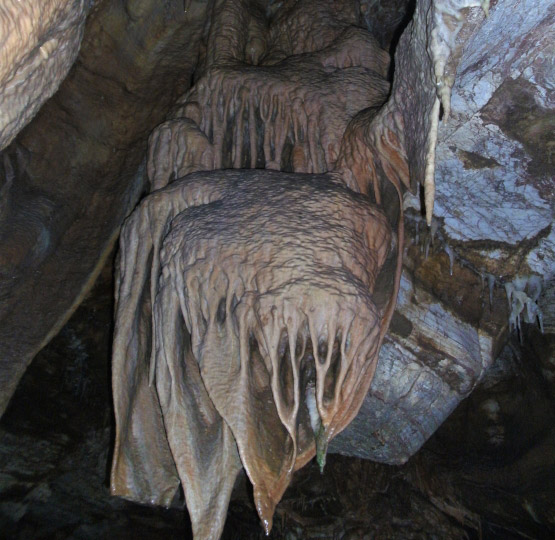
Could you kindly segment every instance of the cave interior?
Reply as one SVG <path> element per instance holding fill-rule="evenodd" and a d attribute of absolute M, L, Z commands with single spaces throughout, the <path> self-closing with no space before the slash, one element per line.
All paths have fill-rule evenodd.
<path fill-rule="evenodd" d="M 555 534 L 555 290 L 554 169 L 555 0 L 184 0 L 52 0 L 39 9 L 26 1 L 0 5 L 0 34 L 5 52 L 0 61 L 0 413 L 0 538 L 194 538 L 241 538 L 328 539 L 399 538 L 552 538 Z M 323 450 L 299 436 L 300 464 L 290 465 L 265 536 L 264 514 L 241 463 L 231 475 L 229 508 L 215 537 L 188 520 L 187 489 L 180 486 L 147 504 L 138 495 L 111 496 L 110 479 L 116 433 L 112 356 L 119 346 L 114 292 L 126 272 L 133 274 L 120 252 L 132 243 L 131 259 L 136 265 L 146 236 L 133 237 L 129 216 L 142 200 L 162 199 L 188 175 L 200 180 L 198 223 L 205 223 L 206 238 L 222 212 L 209 193 L 211 178 L 226 177 L 237 192 L 227 197 L 250 201 L 254 210 L 279 190 L 281 178 L 332 178 L 365 197 L 376 210 L 375 248 L 379 261 L 364 259 L 378 311 L 382 316 L 392 293 L 398 305 L 387 321 L 366 383 L 352 406 L 357 417 L 342 424 Z M 224 221 L 218 233 L 224 246 L 249 242 Z M 297 235 L 305 245 L 329 232 L 309 225 Z M 252 237 L 266 238 L 267 217 L 254 215 Z M 288 221 L 280 230 L 293 230 L 296 208 L 291 201 Z M 254 177 L 259 187 L 242 188 Z"/>

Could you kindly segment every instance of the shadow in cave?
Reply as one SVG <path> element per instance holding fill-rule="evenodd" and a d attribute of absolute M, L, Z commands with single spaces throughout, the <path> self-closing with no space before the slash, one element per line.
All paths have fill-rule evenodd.
<path fill-rule="evenodd" d="M 390 466 L 350 457 L 330 455 L 323 475 L 314 461 L 298 472 L 276 511 L 275 524 L 269 539 L 362 538 L 440 538 L 496 539 L 549 538 L 552 530 L 535 522 L 531 513 L 541 520 L 549 507 L 549 484 L 555 480 L 554 468 L 547 465 L 553 448 L 554 429 L 548 425 L 554 413 L 553 404 L 534 359 L 550 344 L 532 327 L 526 329 L 524 348 L 513 342 L 476 391 L 460 406 L 418 454 L 403 466 Z M 108 263 L 93 290 L 56 338 L 38 355 L 24 377 L 0 424 L 0 522 L 1 538 L 153 539 L 192 538 L 190 524 L 181 498 L 169 509 L 139 505 L 110 496 L 107 481 L 113 424 L 109 373 L 113 303 L 112 262 Z M 243 473 L 236 483 L 222 539 L 265 539 L 252 500 L 252 489 Z M 505 415 L 497 418 L 483 414 L 493 401 L 501 405 Z M 527 412 L 533 409 L 545 411 L 531 419 Z M 493 436 L 506 426 L 504 439 Z"/>
<path fill-rule="evenodd" d="M 109 490 L 109 474 L 114 432 L 110 371 L 110 359 L 113 324 L 113 257 L 111 257 L 91 293 L 56 337 L 37 356 L 25 374 L 0 423 L 0 465 L 2 484 L 0 499 L 0 538 L 20 539 L 39 538 L 93 538 L 144 539 L 192 538 L 188 516 L 181 503 L 170 509 L 137 505 L 111 496 Z"/>

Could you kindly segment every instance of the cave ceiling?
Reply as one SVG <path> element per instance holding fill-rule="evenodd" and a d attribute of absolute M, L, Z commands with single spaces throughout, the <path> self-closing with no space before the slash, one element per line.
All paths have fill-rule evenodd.
<path fill-rule="evenodd" d="M 511 331 L 522 335 L 523 324 L 541 325 L 546 334 L 554 333 L 553 297 L 555 262 L 555 232 L 553 228 L 555 2 L 527 0 L 416 2 L 321 2 L 318 10 L 309 2 L 190 1 L 65 2 L 51 0 L 38 12 L 31 2 L 5 2 L 0 77 L 0 144 L 3 148 L 0 177 L 0 408 L 3 412 L 20 379 L 37 352 L 59 331 L 88 291 L 113 249 L 123 222 L 144 195 L 194 171 L 253 168 L 312 174 L 338 171 L 350 186 L 388 204 L 392 199 L 375 187 L 388 179 L 404 190 L 404 260 L 396 309 L 383 342 L 371 387 L 352 425 L 330 443 L 330 451 L 397 464 L 413 455 L 478 383 L 502 349 Z"/>

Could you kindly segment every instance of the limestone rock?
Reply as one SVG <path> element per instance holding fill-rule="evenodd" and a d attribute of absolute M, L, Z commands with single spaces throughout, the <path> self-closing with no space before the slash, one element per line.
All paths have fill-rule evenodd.
<path fill-rule="evenodd" d="M 0 150 L 7 146 L 17 134 L 34 116 L 45 101 L 53 95 L 67 74 L 77 56 L 83 35 L 84 25 L 90 6 L 89 0 L 49 0 L 42 2 L 35 2 L 31 0 L 4 0 L 0 6 L 0 88 Z"/>

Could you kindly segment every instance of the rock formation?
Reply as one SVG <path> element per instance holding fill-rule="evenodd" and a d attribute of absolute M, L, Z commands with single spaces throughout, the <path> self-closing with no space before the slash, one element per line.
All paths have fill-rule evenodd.
<path fill-rule="evenodd" d="M 6 147 L 23 127 L 27 124 L 46 100 L 52 96 L 67 74 L 78 54 L 90 2 L 86 0 L 71 1 L 67 0 L 50 0 L 39 3 L 28 0 L 5 0 L 0 7 L 0 89 L 0 149 Z"/>
<path fill-rule="evenodd" d="M 12 16 L 18 8 L 30 16 L 18 19 L 22 38 L 3 49 L 7 56 L 0 62 L 3 144 L 7 144 L 57 86 L 77 54 L 85 16 L 89 13 L 80 54 L 59 91 L 5 150 L 0 165 L 0 405 L 2 412 L 35 353 L 62 327 L 93 282 L 117 236 L 120 225 L 146 190 L 171 190 L 176 179 L 196 171 L 205 186 L 220 174 L 224 184 L 237 173 L 212 173 L 214 169 L 256 168 L 265 187 L 276 174 L 325 175 L 321 181 L 362 194 L 387 222 L 396 243 L 389 252 L 405 247 L 397 308 L 383 342 L 373 380 L 356 419 L 330 442 L 328 450 L 398 465 L 413 455 L 492 368 L 510 333 L 526 347 L 526 338 L 536 326 L 546 332 L 537 356 L 547 387 L 551 383 L 548 359 L 553 328 L 552 299 L 555 252 L 553 239 L 552 74 L 554 3 L 529 0 L 505 0 L 487 5 L 477 1 L 417 1 L 414 14 L 404 1 L 319 2 L 317 10 L 311 1 L 164 2 L 133 0 L 116 4 L 101 0 L 95 3 L 48 2 L 41 15 L 30 4 L 9 2 L 4 7 Z M 168 223 L 166 213 L 159 218 L 171 233 L 175 246 L 189 246 L 176 232 L 206 225 L 209 203 Z M 374 285 L 373 300 L 382 310 L 388 298 L 374 298 L 381 290 L 392 292 L 392 263 L 389 259 Z M 149 361 L 146 393 L 157 390 L 160 363 Z M 550 513 L 535 501 L 528 515 L 538 524 Z M 216 260 L 225 252 L 197 241 L 195 250 L 210 250 Z M 405 221 L 401 223 L 397 190 L 411 189 L 403 195 Z M 171 262 L 162 256 L 161 241 L 155 250 L 169 269 Z M 384 50 L 396 51 L 392 67 Z M 259 188 L 251 186 L 260 197 L 253 204 L 265 204 Z M 148 333 L 157 341 L 154 320 Z M 190 349 L 187 359 L 203 355 Z"/>
<path fill-rule="evenodd" d="M 361 196 L 350 191 L 337 180 L 321 175 L 294 175 L 267 171 L 195 173 L 148 197 L 123 228 L 117 296 L 113 378 L 117 426 L 112 483 L 113 492 L 134 500 L 169 505 L 181 479 L 196 538 L 217 538 L 222 530 L 231 490 L 242 462 L 254 487 L 255 502 L 266 531 L 270 532 L 274 510 L 294 472 L 317 453 L 323 468 L 328 442 L 352 420 L 365 396 L 376 366 L 377 354 L 391 316 L 396 290 L 394 279 L 388 294 L 372 294 L 391 247 L 391 230 L 384 215 Z"/>
<path fill-rule="evenodd" d="M 379 350 L 391 318 L 399 284 L 402 247 L 402 201 L 397 183 L 390 224 L 385 214 L 360 194 L 353 176 L 338 172 L 327 176 L 313 174 L 334 170 L 346 126 L 360 110 L 375 111 L 386 100 L 388 57 L 366 31 L 345 26 L 326 40 L 326 26 L 315 28 L 321 50 L 311 41 L 296 44 L 296 52 L 278 61 L 281 49 L 270 42 L 253 57 L 248 46 L 231 47 L 227 41 L 230 26 L 249 12 L 241 2 L 221 2 L 220 7 L 232 24 L 210 28 L 211 58 L 202 77 L 180 101 L 172 117 L 151 135 L 148 168 L 153 193 L 131 217 L 122 231 L 116 314 L 113 379 L 117 428 L 112 479 L 112 492 L 134 500 L 169 505 L 181 479 L 196 538 L 217 538 L 221 534 L 232 487 L 242 464 L 253 484 L 255 504 L 267 534 L 271 529 L 274 510 L 290 481 L 292 473 L 315 455 L 323 468 L 328 444 L 356 415 L 372 379 Z M 197 170 L 251 167 L 310 174 L 231 171 L 190 174 Z M 338 7 L 337 3 L 321 3 L 318 12 L 328 19 Z M 299 10 L 292 9 L 290 19 L 276 18 L 276 27 L 296 20 Z M 383 189 L 376 177 L 374 199 L 381 202 Z M 249 42 L 266 37 L 262 33 L 249 36 Z M 276 35 L 271 24 L 266 33 Z"/>

